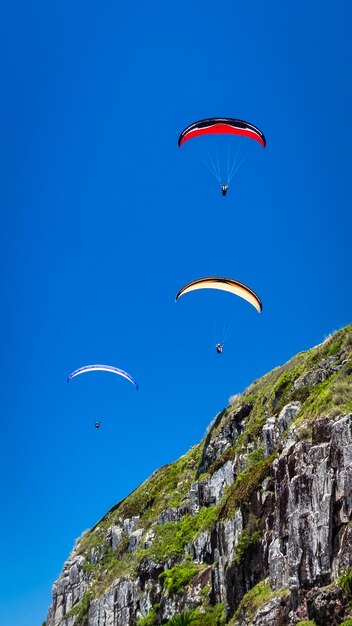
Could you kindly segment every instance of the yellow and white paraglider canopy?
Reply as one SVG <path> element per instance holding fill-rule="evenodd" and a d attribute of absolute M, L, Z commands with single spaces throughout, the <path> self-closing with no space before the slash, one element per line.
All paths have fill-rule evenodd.
<path fill-rule="evenodd" d="M 187 293 L 201 289 L 216 289 L 226 291 L 242 298 L 249 302 L 260 314 L 262 311 L 262 304 L 260 299 L 254 291 L 244 284 L 231 278 L 220 277 L 216 277 L 207 277 L 191 281 L 179 290 L 176 296 L 176 301 L 183 295 Z"/>

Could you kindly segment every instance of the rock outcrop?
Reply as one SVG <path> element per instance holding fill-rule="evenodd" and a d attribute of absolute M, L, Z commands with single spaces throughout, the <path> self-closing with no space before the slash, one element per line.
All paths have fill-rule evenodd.
<path fill-rule="evenodd" d="M 242 626 L 275 626 L 294 625 L 303 620 L 312 620 L 318 626 L 335 626 L 350 616 L 349 600 L 352 593 L 352 329 L 348 327 L 310 351 L 297 355 L 288 363 L 256 381 L 217 416 L 205 440 L 171 465 L 161 468 L 127 498 L 113 509 L 78 542 L 53 589 L 53 600 L 45 626 L 149 626 L 165 624 L 183 611 L 193 611 L 193 624 L 200 626 L 228 624 Z"/>

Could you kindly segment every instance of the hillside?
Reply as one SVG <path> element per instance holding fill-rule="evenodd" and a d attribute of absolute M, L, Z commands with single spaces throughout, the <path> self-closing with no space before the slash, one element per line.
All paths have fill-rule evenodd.
<path fill-rule="evenodd" d="M 308 622 L 320 626 L 336 626 L 349 618 L 352 583 L 352 326 L 348 326 L 312 349 L 298 354 L 287 363 L 254 382 L 242 393 L 232 398 L 229 406 L 219 413 L 204 440 L 175 462 L 159 469 L 125 499 L 112 508 L 99 522 L 78 541 L 53 589 L 53 600 L 45 626 L 153 626 L 165 624 L 183 612 L 186 625 L 188 612 L 192 611 L 194 626 L 237 625 L 273 626 Z"/>

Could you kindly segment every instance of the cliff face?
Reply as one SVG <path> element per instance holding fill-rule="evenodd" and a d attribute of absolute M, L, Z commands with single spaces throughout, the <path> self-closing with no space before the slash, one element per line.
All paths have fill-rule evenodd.
<path fill-rule="evenodd" d="M 268 626 L 294 624 L 310 619 L 318 626 L 336 626 L 349 617 L 352 577 L 352 332 L 351 325 L 315 348 L 299 355 L 255 382 L 218 415 L 204 441 L 174 463 L 158 470 L 127 498 L 117 505 L 78 542 L 53 588 L 53 602 L 48 614 L 46 626 L 150 626 L 167 623 L 180 612 L 193 610 L 193 624 L 204 626 L 220 624 Z"/>

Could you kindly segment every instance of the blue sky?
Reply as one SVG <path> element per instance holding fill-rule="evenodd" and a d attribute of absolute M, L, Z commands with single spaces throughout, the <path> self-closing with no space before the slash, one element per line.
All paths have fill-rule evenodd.
<path fill-rule="evenodd" d="M 244 389 L 253 380 L 351 321 L 350 254 L 351 85 L 350 2 L 319 2 L 319 11 L 302 0 L 289 5 L 275 0 L 271 2 L 191 2 L 42 1 L 13 1 L 0 6 L 1 97 L 0 101 L 1 217 L 1 377 L 2 431 L 0 461 L 2 474 L 0 612 L 3 625 L 38 626 L 44 620 L 51 598 L 50 589 L 77 537 L 159 466 L 174 460 L 200 440 L 213 416 L 226 405 L 230 396 Z M 238 173 L 225 200 L 216 182 L 187 146 L 177 149 L 179 131 L 195 120 L 217 115 L 241 118 L 258 125 L 268 138 L 265 152 L 256 144 Z M 189 294 L 175 304 L 175 294 L 188 280 L 212 274 L 231 276 L 250 285 L 263 300 L 262 316 L 247 304 L 226 294 Z M 94 362 L 109 363 L 130 371 L 140 384 L 138 393 L 126 380 L 92 373 L 66 384 L 66 376 L 77 367 Z M 212 324 L 236 317 L 222 357 L 215 354 Z M 93 420 L 102 418 L 102 429 L 94 431 Z"/>

